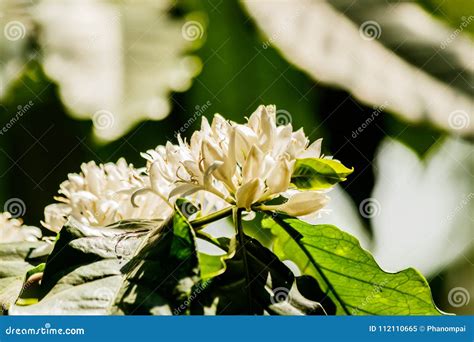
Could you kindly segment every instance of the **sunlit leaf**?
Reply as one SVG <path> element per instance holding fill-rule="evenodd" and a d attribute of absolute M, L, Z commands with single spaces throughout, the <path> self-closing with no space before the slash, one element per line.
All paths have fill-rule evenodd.
<path fill-rule="evenodd" d="M 303 159 L 298 159 L 295 164 L 294 170 L 290 181 L 299 189 L 304 190 L 315 190 L 328 188 L 341 181 L 345 181 L 347 176 L 351 174 L 354 170 L 346 167 L 338 161 L 329 159 L 313 158 L 307 158 Z"/>
<path fill-rule="evenodd" d="M 47 261 L 45 266 L 40 289 L 42 294 L 38 303 L 33 305 L 23 306 L 15 305 L 8 314 L 17 315 L 45 314 L 54 315 L 93 314 L 104 314 L 108 313 L 118 290 L 123 280 L 122 268 L 133 255 L 148 231 L 158 224 L 152 221 L 144 221 L 140 223 L 125 222 L 106 227 L 90 227 L 73 220 L 69 220 L 68 224 L 62 229 L 54 248 Z M 28 303 L 18 303 L 23 305 Z"/>
<path fill-rule="evenodd" d="M 441 314 L 433 302 L 429 286 L 426 280 L 415 269 L 407 269 L 398 273 L 388 273 L 382 270 L 368 252 L 361 248 L 359 242 L 352 236 L 331 225 L 312 225 L 294 218 L 278 215 L 274 215 L 263 220 L 263 226 L 270 229 L 275 236 L 274 251 L 282 260 L 291 260 L 297 264 L 303 274 L 310 275 L 317 279 L 322 289 L 327 293 L 337 306 L 337 314 L 344 315 L 438 315 Z"/>
<path fill-rule="evenodd" d="M 202 279 L 204 280 L 212 278 L 221 274 L 225 271 L 225 266 L 224 257 L 220 255 L 211 255 L 203 253 L 198 254 L 199 259 L 199 263 L 201 274 Z"/>

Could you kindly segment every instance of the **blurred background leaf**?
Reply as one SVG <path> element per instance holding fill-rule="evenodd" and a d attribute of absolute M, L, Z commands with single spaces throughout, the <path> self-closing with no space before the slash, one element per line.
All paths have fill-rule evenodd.
<path fill-rule="evenodd" d="M 246 0 L 242 2 L 267 37 L 269 44 L 275 45 L 286 58 L 317 80 L 349 90 L 358 100 L 370 105 L 382 106 L 385 111 L 392 112 L 411 122 L 427 121 L 440 128 L 471 136 L 474 130 L 472 86 L 468 83 L 474 76 L 474 66 L 472 62 L 472 41 L 461 31 L 455 39 L 451 39 L 452 30 L 436 20 L 415 3 L 395 1 L 365 1 L 355 2 L 344 0 L 318 1 L 307 0 L 299 1 L 265 1 Z M 471 18 L 465 18 L 467 26 Z"/>

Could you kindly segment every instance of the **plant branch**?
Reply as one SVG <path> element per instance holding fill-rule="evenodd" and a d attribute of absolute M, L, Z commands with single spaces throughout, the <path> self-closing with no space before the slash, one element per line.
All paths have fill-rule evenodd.
<path fill-rule="evenodd" d="M 250 312 L 253 312 L 252 298 L 251 289 L 251 285 L 252 280 L 250 276 L 246 250 L 245 247 L 245 241 L 242 223 L 242 213 L 243 209 L 234 207 L 233 214 L 233 219 L 236 230 L 238 246 L 238 249 L 242 251 L 242 256 L 244 265 L 246 281 L 247 285 L 248 301 Z"/>
<path fill-rule="evenodd" d="M 198 218 L 194 220 L 190 221 L 191 226 L 196 229 L 204 226 L 208 224 L 216 221 L 229 216 L 233 213 L 232 212 L 233 207 L 231 206 L 216 212 L 210 215 Z"/>

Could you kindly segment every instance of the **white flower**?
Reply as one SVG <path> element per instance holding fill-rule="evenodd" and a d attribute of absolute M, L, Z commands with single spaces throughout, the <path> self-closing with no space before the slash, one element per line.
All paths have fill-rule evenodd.
<path fill-rule="evenodd" d="M 150 180 L 150 188 L 139 190 L 140 193 L 151 191 L 172 205 L 178 197 L 186 197 L 199 203 L 203 214 L 221 209 L 229 205 L 222 198 L 226 190 L 224 186 L 211 179 L 210 174 L 214 171 L 218 164 L 212 166 L 205 169 L 200 161 L 200 150 L 191 150 L 187 144 L 179 137 L 179 145 L 174 145 L 168 141 L 167 146 L 159 146 L 154 150 L 150 150 L 141 155 L 149 161 L 147 167 Z"/>
<path fill-rule="evenodd" d="M 36 241 L 41 238 L 42 234 L 40 229 L 36 227 L 23 225 L 21 220 L 13 218 L 9 212 L 0 213 L 0 243 L 7 243 L 27 241 Z"/>
<path fill-rule="evenodd" d="M 321 138 L 310 145 L 302 129 L 293 132 L 291 124 L 277 126 L 275 119 L 275 106 L 261 106 L 251 115 L 246 124 L 239 124 L 228 121 L 216 113 L 211 125 L 204 117 L 202 121 L 201 130 L 194 132 L 189 143 L 178 137 L 178 146 L 168 143 L 166 147 L 160 146 L 144 155 L 148 160 L 148 171 L 152 185 L 156 191 L 166 188 L 162 195 L 177 196 L 187 196 L 197 191 L 206 191 L 227 202 L 249 211 L 254 207 L 279 196 L 290 197 L 291 175 L 297 158 L 321 158 Z M 291 199 L 281 206 L 272 206 L 272 210 L 279 210 L 298 215 L 306 215 L 320 209 L 328 199 L 322 192 L 311 191 Z M 165 186 L 160 184 L 166 182 Z"/>
<path fill-rule="evenodd" d="M 101 226 L 111 224 L 119 220 L 139 218 L 144 219 L 164 219 L 172 213 L 172 209 L 157 196 L 150 192 L 142 194 L 135 199 L 136 206 L 133 205 L 131 199 L 134 192 L 141 188 L 148 187 L 149 183 L 148 177 L 140 170 L 128 165 L 122 157 L 117 163 L 108 163 L 98 165 L 92 161 L 81 165 L 81 174 L 72 173 L 68 175 L 68 179 L 60 185 L 59 196 L 55 198 L 59 203 L 48 205 L 45 209 L 45 219 L 42 223 L 45 227 L 56 232 L 60 230 L 69 215 L 85 224 L 93 226 Z"/>

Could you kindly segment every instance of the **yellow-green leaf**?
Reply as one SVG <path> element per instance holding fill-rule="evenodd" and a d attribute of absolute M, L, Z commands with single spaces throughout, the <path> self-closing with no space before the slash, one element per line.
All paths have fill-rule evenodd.
<path fill-rule="evenodd" d="M 301 190 L 316 190 L 328 188 L 339 182 L 346 180 L 348 175 L 352 173 L 354 169 L 353 168 L 349 169 L 340 162 L 336 160 L 317 158 L 304 158 L 296 161 L 291 180 L 292 184 Z"/>
<path fill-rule="evenodd" d="M 313 276 L 318 282 L 321 288 L 330 297 L 337 307 L 336 314 L 341 315 L 437 315 L 441 314 L 433 302 L 429 286 L 425 279 L 419 272 L 412 268 L 395 273 L 388 273 L 381 269 L 371 255 L 361 247 L 356 238 L 331 225 L 312 225 L 291 217 L 280 215 L 273 215 L 264 219 L 262 223 L 264 227 L 269 228 L 276 237 L 274 244 L 274 253 L 281 259 L 295 262 L 303 274 Z"/>

